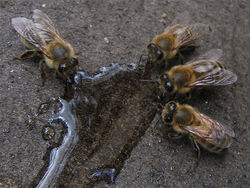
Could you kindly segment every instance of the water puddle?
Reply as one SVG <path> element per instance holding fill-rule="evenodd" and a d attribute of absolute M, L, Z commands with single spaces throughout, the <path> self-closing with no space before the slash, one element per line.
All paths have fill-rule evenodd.
<path fill-rule="evenodd" d="M 61 173 L 68 159 L 78 140 L 78 129 L 77 129 L 75 116 L 72 112 L 72 105 L 70 101 L 69 103 L 62 99 L 59 99 L 59 101 L 62 105 L 62 106 L 56 117 L 49 119 L 49 124 L 60 121 L 67 127 L 67 133 L 64 135 L 63 140 L 60 146 L 55 148 L 51 150 L 50 159 L 48 169 L 43 177 L 37 186 L 39 188 L 52 187 L 52 186 Z M 47 134 L 49 132 L 45 130 Z M 51 132 L 50 130 L 49 133 Z"/>
<path fill-rule="evenodd" d="M 66 86 L 65 91 L 64 98 L 68 100 L 60 99 L 61 106 L 59 112 L 55 112 L 53 116 L 43 130 L 44 139 L 49 140 L 56 140 L 55 144 L 51 144 L 45 157 L 47 164 L 40 172 L 36 179 L 34 180 L 33 185 L 39 187 L 92 187 L 97 181 L 104 180 L 108 183 L 113 183 L 115 178 L 119 173 L 126 159 L 129 157 L 132 150 L 146 131 L 154 117 L 157 106 L 157 100 L 158 84 L 146 84 L 140 81 L 144 76 L 144 68 L 133 64 L 127 66 L 114 63 L 107 67 L 102 67 L 99 72 L 94 75 L 90 75 L 82 70 L 74 78 L 75 84 Z M 52 124 L 62 124 L 61 136 L 56 136 L 58 131 Z M 51 106 L 45 103 L 40 114 L 45 113 Z"/>

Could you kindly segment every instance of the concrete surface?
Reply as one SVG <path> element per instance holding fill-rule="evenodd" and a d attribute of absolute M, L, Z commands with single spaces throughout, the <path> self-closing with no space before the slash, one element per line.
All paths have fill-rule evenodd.
<path fill-rule="evenodd" d="M 70 42 L 79 54 L 81 67 L 93 73 L 102 66 L 106 66 L 113 62 L 121 64 L 127 64 L 131 62 L 137 62 L 145 47 L 156 34 L 161 33 L 176 15 L 186 10 L 190 13 L 194 21 L 210 24 L 210 32 L 200 41 L 201 47 L 195 51 L 194 56 L 213 48 L 221 48 L 224 52 L 222 59 L 226 66 L 238 75 L 238 80 L 236 84 L 230 86 L 206 90 L 194 94 L 189 103 L 204 113 L 234 128 L 236 135 L 236 140 L 226 155 L 218 156 L 202 150 L 200 165 L 196 170 L 192 170 L 196 155 L 188 139 L 184 139 L 174 142 L 156 134 L 151 126 L 132 151 L 130 157 L 125 162 L 113 187 L 207 187 L 211 188 L 224 187 L 250 187 L 250 151 L 249 147 L 250 135 L 249 129 L 250 81 L 249 73 L 250 2 L 246 0 L 229 1 L 225 0 L 217 1 L 213 0 L 205 1 L 196 0 L 140 1 L 118 1 L 114 0 L 106 1 L 95 0 L 91 1 L 52 1 L 2 0 L 0 4 L 0 71 L 1 75 L 0 88 L 0 124 L 0 181 L 7 187 L 23 187 L 34 186 L 34 181 L 46 162 L 43 159 L 47 151 L 48 142 L 43 139 L 41 133 L 44 124 L 39 122 L 30 130 L 24 122 L 35 113 L 39 104 L 46 101 L 51 97 L 57 97 L 62 95 L 64 91 L 63 83 L 54 76 L 53 71 L 48 71 L 48 80 L 42 88 L 38 64 L 32 61 L 22 62 L 11 60 L 25 49 L 9 22 L 11 18 L 21 16 L 30 17 L 33 9 L 37 8 L 47 13 L 54 22 L 66 40 Z M 109 187 L 105 180 L 88 185 L 96 187 Z M 84 184 L 75 186 L 71 186 L 71 182 L 67 182 L 64 187 L 84 187 Z M 168 16 L 164 19 L 161 17 L 164 13 Z M 106 36 L 110 42 L 105 41 Z M 77 173 L 72 175 L 77 178 Z M 64 184 L 59 182 L 58 186 Z"/>

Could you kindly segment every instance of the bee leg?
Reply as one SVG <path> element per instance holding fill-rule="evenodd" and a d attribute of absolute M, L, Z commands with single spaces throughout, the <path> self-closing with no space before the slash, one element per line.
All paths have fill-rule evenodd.
<path fill-rule="evenodd" d="M 150 72 L 152 67 L 152 63 L 148 60 L 147 61 L 144 68 L 144 76 L 146 76 L 146 77 L 150 75 Z M 139 61 L 141 61 L 140 59 Z"/>
<path fill-rule="evenodd" d="M 191 45 L 187 46 L 185 50 L 188 51 L 192 51 L 196 48 L 200 47 L 200 45 L 198 44 L 189 44 Z"/>
<path fill-rule="evenodd" d="M 182 103 L 184 103 L 190 100 L 191 98 L 191 93 L 189 92 L 187 93 L 183 95 L 183 94 L 178 96 L 178 97 Z"/>
<path fill-rule="evenodd" d="M 191 141 L 191 142 L 193 146 L 197 152 L 197 156 L 196 167 L 199 165 L 200 157 L 200 148 L 198 144 L 194 139 L 190 137 Z"/>
<path fill-rule="evenodd" d="M 179 50 L 178 55 L 179 64 L 184 64 L 184 58 Z"/>
<path fill-rule="evenodd" d="M 63 80 L 66 84 L 67 80 L 67 79 L 65 75 L 64 74 L 57 71 L 56 72 L 56 77 Z"/>
<path fill-rule="evenodd" d="M 43 58 L 41 61 L 40 59 L 39 65 L 41 78 L 42 82 L 42 85 L 43 87 L 46 79 L 46 75 L 44 70 L 46 65 L 45 61 Z"/>
<path fill-rule="evenodd" d="M 145 57 L 149 56 L 145 54 L 142 54 L 139 59 L 138 64 L 137 62 L 138 65 L 142 63 L 143 61 L 143 56 L 147 56 Z M 148 58 L 147 61 L 146 63 L 148 63 Z"/>
<path fill-rule="evenodd" d="M 166 93 L 160 91 L 160 93 L 157 97 L 157 102 L 158 100 L 159 106 L 160 104 L 163 110 L 164 105 L 168 102 L 169 102 L 169 98 L 171 98 L 167 95 L 166 94 Z"/>
<path fill-rule="evenodd" d="M 183 52 L 187 52 L 195 50 L 195 48 L 201 47 L 199 46 L 201 45 L 197 44 L 192 43 L 194 44 L 189 44 L 189 45 L 181 48 L 180 51 Z"/>
<path fill-rule="evenodd" d="M 156 111 L 159 113 L 161 113 L 164 107 L 161 103 L 158 103 Z"/>
<path fill-rule="evenodd" d="M 186 100 L 190 100 L 192 95 L 191 94 L 189 91 L 187 94 L 186 92 Z"/>
<path fill-rule="evenodd" d="M 40 56 L 38 55 L 38 51 L 35 49 L 31 49 L 33 50 L 27 50 L 25 51 L 17 57 L 14 57 L 13 60 L 18 60 L 22 61 L 32 58 L 36 56 Z"/>
<path fill-rule="evenodd" d="M 177 101 L 175 100 L 179 101 L 177 100 L 182 100 L 183 96 L 182 94 L 178 93 L 174 93 L 171 97 L 169 101 L 168 102 L 172 100 Z"/>
<path fill-rule="evenodd" d="M 168 133 L 168 137 L 171 139 L 179 139 L 185 136 L 183 135 L 185 134 L 177 133 Z"/>

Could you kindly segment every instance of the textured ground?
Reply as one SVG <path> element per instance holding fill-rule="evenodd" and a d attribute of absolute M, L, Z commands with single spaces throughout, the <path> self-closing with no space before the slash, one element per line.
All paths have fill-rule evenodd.
<path fill-rule="evenodd" d="M 48 79 L 44 87 L 41 87 L 40 75 L 37 63 L 31 61 L 23 62 L 11 60 L 25 49 L 11 26 L 10 19 L 19 16 L 30 17 L 32 10 L 36 8 L 40 9 L 47 13 L 55 23 L 65 39 L 71 43 L 79 54 L 81 67 L 93 73 L 102 66 L 106 66 L 113 62 L 121 64 L 127 64 L 131 62 L 137 62 L 145 47 L 155 35 L 162 32 L 168 23 L 178 14 L 184 11 L 188 11 L 195 22 L 202 22 L 210 25 L 210 30 L 200 42 L 201 46 L 193 55 L 199 54 L 213 48 L 221 48 L 224 52 L 222 59 L 226 64 L 226 66 L 238 75 L 238 82 L 233 85 L 194 93 L 192 99 L 189 103 L 204 113 L 223 123 L 231 126 L 235 131 L 237 139 L 226 155 L 219 156 L 202 151 L 200 164 L 196 171 L 192 170 L 196 155 L 188 139 L 179 140 L 175 142 L 155 134 L 155 130 L 151 126 L 141 138 L 122 168 L 113 187 L 206 187 L 210 188 L 225 187 L 250 187 L 250 151 L 249 147 L 250 137 L 249 125 L 250 117 L 250 110 L 249 63 L 250 35 L 249 31 L 250 3 L 246 0 L 229 1 L 225 0 L 218 1 L 212 0 L 207 1 L 191 0 L 186 1 L 176 0 L 162 1 L 158 0 L 148 1 L 102 1 L 98 0 L 80 1 L 47 1 L 5 0 L 0 2 L 0 72 L 1 76 L 0 85 L 0 160 L 0 183 L 16 185 L 20 187 L 26 187 L 34 182 L 45 163 L 43 159 L 47 150 L 47 142 L 41 137 L 42 123 L 39 123 L 30 131 L 24 122 L 35 112 L 40 103 L 47 101 L 51 97 L 58 97 L 65 91 L 62 82 L 55 78 L 52 71 L 48 71 Z M 66 186 L 85 187 L 77 178 L 82 179 L 78 174 L 73 174 L 72 182 L 67 182 Z M 101 187 L 108 186 L 104 180 L 90 186 Z M 126 103 L 124 109 L 133 110 L 137 108 Z M 131 98 L 131 104 L 137 100 L 137 96 Z M 64 180 L 60 179 L 57 183 L 59 185 L 64 184 Z M 166 14 L 166 18 L 162 18 L 162 14 Z M 143 94 L 139 92 L 139 97 Z"/>

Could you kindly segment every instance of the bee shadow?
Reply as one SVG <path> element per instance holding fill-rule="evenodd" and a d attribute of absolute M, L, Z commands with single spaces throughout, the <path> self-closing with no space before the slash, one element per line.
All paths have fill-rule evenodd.
<path fill-rule="evenodd" d="M 218 98 L 218 91 L 219 93 L 222 92 L 217 89 L 219 88 L 211 87 L 198 87 L 200 88 L 195 88 L 191 91 L 190 95 L 191 95 L 190 101 L 192 102 L 193 101 L 197 102 L 206 101 L 213 101 L 217 96 Z M 195 99 L 199 99 L 200 100 L 195 100 Z"/>

